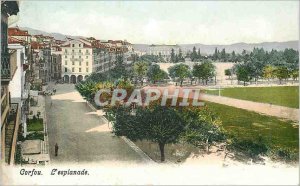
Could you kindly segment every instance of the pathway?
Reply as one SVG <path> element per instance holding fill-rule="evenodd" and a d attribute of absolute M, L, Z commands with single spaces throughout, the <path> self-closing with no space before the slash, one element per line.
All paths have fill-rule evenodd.
<path fill-rule="evenodd" d="M 217 103 L 243 109 L 256 112 L 263 114 L 291 120 L 295 121 L 299 121 L 299 109 L 290 108 L 281 106 L 268 104 L 266 103 L 262 103 L 250 101 L 231 98 L 227 97 L 211 95 L 204 94 L 203 96 L 202 94 L 202 99 L 206 101 Z"/>
<path fill-rule="evenodd" d="M 57 94 L 47 98 L 46 102 L 48 131 L 50 151 L 51 163 L 71 162 L 74 163 L 86 163 L 108 161 L 113 161 L 113 163 L 121 162 L 133 162 L 137 163 L 141 162 L 145 163 L 145 160 L 137 153 L 122 139 L 113 135 L 107 125 L 107 123 L 104 119 L 99 117 L 86 103 L 80 95 L 74 88 L 74 85 L 68 84 L 59 84 L 54 87 L 57 89 Z M 54 156 L 54 149 L 55 143 L 58 143 L 59 149 L 58 156 Z"/>

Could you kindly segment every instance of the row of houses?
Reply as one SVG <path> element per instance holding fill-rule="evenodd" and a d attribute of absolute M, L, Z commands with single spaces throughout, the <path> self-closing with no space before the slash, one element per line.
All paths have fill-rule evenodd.
<path fill-rule="evenodd" d="M 102 73 L 114 68 L 117 58 L 122 57 L 124 63 L 131 64 L 131 56 L 134 51 L 130 43 L 122 40 L 99 40 L 92 37 L 86 38 L 67 38 L 63 41 L 50 36 L 40 35 L 31 35 L 29 32 L 18 27 L 12 27 L 12 24 L 16 21 L 15 18 L 19 11 L 19 5 L 18 1 L 1 1 L 1 99 L 1 161 L 7 164 L 15 164 L 18 136 L 26 137 L 27 131 L 27 119 L 30 115 L 29 111 L 31 110 L 30 103 L 32 90 L 40 91 L 43 85 L 50 81 L 62 81 L 66 83 L 76 83 L 81 81 L 88 77 L 92 72 Z M 15 21 L 10 21 L 12 17 Z"/>
<path fill-rule="evenodd" d="M 62 80 L 66 83 L 76 83 L 86 78 L 93 72 L 97 72 L 99 73 L 104 72 L 114 67 L 116 61 L 116 57 L 121 55 L 125 63 L 131 62 L 131 56 L 134 52 L 132 45 L 129 42 L 121 40 L 98 40 L 92 37 L 86 38 L 70 38 L 66 37 L 66 41 L 57 40 L 50 36 L 38 35 L 30 35 L 27 30 L 22 30 L 17 27 L 8 28 L 8 34 L 9 38 L 12 42 L 27 46 L 30 51 L 30 55 L 32 60 L 31 66 L 32 76 L 36 83 Z"/>

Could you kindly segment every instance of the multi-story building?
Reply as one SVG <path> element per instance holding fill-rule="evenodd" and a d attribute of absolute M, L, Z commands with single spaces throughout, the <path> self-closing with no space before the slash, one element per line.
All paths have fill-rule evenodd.
<path fill-rule="evenodd" d="M 76 83 L 81 81 L 88 77 L 93 70 L 93 50 L 92 45 L 88 40 L 82 39 L 71 39 L 69 38 L 65 43 L 61 45 L 62 51 L 61 50 L 62 61 L 61 59 L 62 64 L 61 66 L 63 81 L 67 83 Z"/>
<path fill-rule="evenodd" d="M 153 45 L 150 45 L 148 50 L 147 53 L 147 54 L 152 55 L 160 56 L 164 58 L 166 61 L 170 61 L 171 55 L 172 48 L 173 50 L 174 48 L 174 52 L 175 54 L 179 54 L 179 52 L 180 46 L 178 45 L 157 45 L 151 44 Z"/>
<path fill-rule="evenodd" d="M 16 144 L 17 140 L 17 135 L 19 127 L 19 119 L 20 109 L 18 104 L 12 104 L 10 98 L 9 82 L 12 80 L 17 69 L 16 59 L 14 55 L 10 56 L 8 45 L 8 33 L 9 17 L 13 15 L 17 15 L 19 11 L 19 3 L 16 1 L 1 1 L 1 155 L 0 153 L 1 160 L 9 164 L 13 164 L 15 159 Z"/>
<path fill-rule="evenodd" d="M 61 48 L 60 50 L 53 52 L 52 53 L 51 58 L 52 56 L 51 63 L 51 79 L 57 81 L 61 80 L 61 70 L 62 72 L 61 67 Z"/>
<path fill-rule="evenodd" d="M 109 51 L 109 46 L 102 43 L 98 40 L 94 40 L 92 44 L 93 50 L 93 72 L 105 72 L 109 70 L 114 67 L 114 63 L 116 59 L 115 53 Z"/>
<path fill-rule="evenodd" d="M 19 27 L 10 27 L 12 28 L 8 28 L 8 35 L 12 37 L 13 38 L 29 43 L 31 42 L 31 36 L 32 35 L 28 34 L 28 31 L 19 29 Z"/>
<path fill-rule="evenodd" d="M 39 79 L 41 79 L 43 83 L 50 81 L 51 81 L 51 58 L 52 60 L 51 53 L 51 49 L 49 45 L 44 45 L 40 52 L 40 57 L 41 57 L 39 61 Z"/>
<path fill-rule="evenodd" d="M 20 109 L 20 117 L 19 119 L 20 123 L 16 123 L 16 124 L 20 124 L 24 127 L 20 128 L 19 132 L 23 132 L 24 137 L 26 137 L 27 129 L 27 125 L 26 120 L 29 108 L 29 98 L 28 100 L 30 87 L 28 81 L 27 83 L 25 78 L 26 74 L 26 70 L 29 68 L 28 60 L 25 54 L 26 54 L 26 48 L 24 42 L 24 41 L 17 40 L 13 38 L 9 38 L 8 43 L 9 43 L 8 47 L 11 53 L 12 58 L 16 59 L 16 64 L 17 68 L 13 77 L 9 84 L 11 103 L 18 104 L 18 105 Z"/>

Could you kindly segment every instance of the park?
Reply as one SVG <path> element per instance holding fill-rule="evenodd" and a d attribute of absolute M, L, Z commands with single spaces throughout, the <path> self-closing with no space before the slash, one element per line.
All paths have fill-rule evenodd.
<path fill-rule="evenodd" d="M 288 50 L 281 52 L 274 51 L 271 55 L 262 49 L 255 48 L 250 54 L 238 55 L 242 60 L 232 60 L 229 65 L 224 65 L 217 58 L 218 54 L 206 57 L 200 57 L 194 61 L 186 62 L 176 61 L 172 63 L 150 62 L 154 58 L 150 56 L 135 60 L 131 69 L 126 69 L 120 56 L 115 68 L 108 72 L 91 74 L 86 80 L 76 85 L 76 89 L 86 101 L 91 103 L 95 108 L 104 112 L 106 118 L 112 126 L 112 132 L 117 136 L 123 136 L 132 141 L 152 159 L 157 162 L 184 162 L 187 157 L 193 153 L 201 151 L 210 154 L 210 149 L 220 149 L 226 153 L 232 154 L 232 159 L 244 162 L 263 162 L 265 158 L 286 163 L 294 163 L 298 161 L 299 148 L 298 117 L 299 100 L 298 96 L 299 92 L 297 60 L 298 53 Z M 111 106 L 99 106 L 94 101 L 95 94 L 103 88 L 114 90 L 122 88 L 127 90 L 142 89 L 147 86 L 164 88 L 177 87 L 198 89 L 202 94 L 207 95 L 210 99 L 204 100 L 206 106 L 181 108 L 170 104 L 163 106 L 159 104 L 154 100 L 145 108 L 134 104 L 129 108 L 123 107 L 122 103 Z M 244 106 L 241 107 L 224 102 L 218 103 L 217 99 L 233 99 Z M 274 61 L 272 55 L 282 54 L 285 58 L 285 53 L 294 54 L 281 61 Z M 293 116 L 276 114 L 281 109 L 297 113 Z M 179 151 L 183 149 L 184 155 L 176 157 L 170 152 Z M 260 105 L 267 109 L 262 113 L 257 109 Z M 262 55 L 268 54 L 268 63 Z M 248 102 L 250 108 L 244 108 Z M 172 102 L 168 99 L 167 104 Z M 252 109 L 250 103 L 254 105 Z"/>

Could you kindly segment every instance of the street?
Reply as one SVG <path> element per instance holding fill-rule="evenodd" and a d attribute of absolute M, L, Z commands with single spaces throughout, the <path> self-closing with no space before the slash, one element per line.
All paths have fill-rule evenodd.
<path fill-rule="evenodd" d="M 86 103 L 80 95 L 75 89 L 73 84 L 50 84 L 48 88 L 56 88 L 56 95 L 46 97 L 46 102 L 47 124 L 48 130 L 50 153 L 51 164 L 55 164 L 68 162 L 77 163 L 86 163 L 108 161 L 114 161 L 114 163 L 119 161 L 126 162 L 133 162 L 138 163 L 143 162 L 142 156 L 140 156 L 120 138 L 113 135 L 107 126 L 108 126 L 105 120 L 97 115 Z M 56 142 L 58 145 L 58 156 L 55 156 L 55 149 L 54 149 Z"/>

